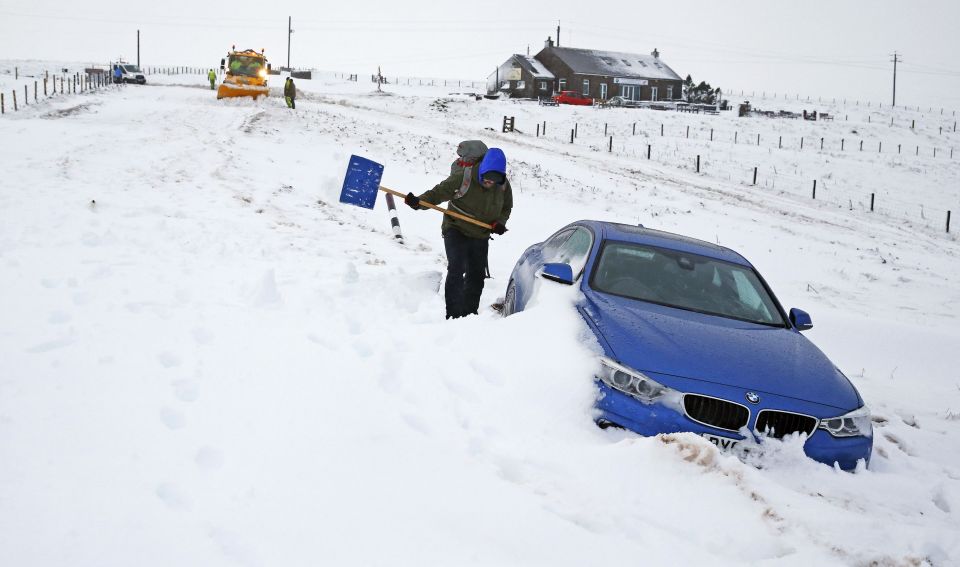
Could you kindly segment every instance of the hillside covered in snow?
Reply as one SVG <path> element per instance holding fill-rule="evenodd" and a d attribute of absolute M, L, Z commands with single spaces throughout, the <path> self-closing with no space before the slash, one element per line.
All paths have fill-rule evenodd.
<path fill-rule="evenodd" d="M 457 87 L 358 83 L 330 76 L 300 81 L 296 111 L 279 98 L 218 101 L 201 75 L 148 75 L 148 83 L 52 97 L 0 116 L 0 565 L 581 565 L 605 563 L 747 565 L 954 565 L 960 563 L 960 245 L 946 213 L 960 211 L 960 144 L 951 110 L 862 106 L 851 101 L 750 99 L 756 109 L 830 113 L 828 121 L 538 105 L 534 102 L 477 100 Z M 445 178 L 459 141 L 478 138 L 506 152 L 515 201 L 507 235 L 492 240 L 483 307 L 501 299 L 511 270 L 522 251 L 571 221 L 586 218 L 640 224 L 725 245 L 753 261 L 784 305 L 810 311 L 815 327 L 806 335 L 852 379 L 873 412 L 874 452 L 871 467 L 848 474 L 805 458 L 798 440 L 772 444 L 768 452 L 744 463 L 691 433 L 648 438 L 594 426 L 592 411 L 598 347 L 573 309 L 577 290 L 546 285 L 536 307 L 507 319 L 487 307 L 477 317 L 445 321 L 441 281 L 446 267 L 438 213 L 399 210 L 404 242 L 395 240 L 382 195 L 374 211 L 342 205 L 337 200 L 352 153 L 385 164 L 384 186 L 419 194 Z M 38 62 L 19 79 L 0 73 L 0 90 L 21 90 L 46 68 Z M 516 132 L 501 133 L 503 116 L 515 116 Z"/>

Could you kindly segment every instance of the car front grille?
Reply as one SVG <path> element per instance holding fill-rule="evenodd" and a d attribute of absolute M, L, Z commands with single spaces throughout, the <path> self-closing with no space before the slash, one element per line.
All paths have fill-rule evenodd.
<path fill-rule="evenodd" d="M 809 416 L 788 412 L 773 410 L 762 410 L 757 417 L 756 430 L 765 435 L 779 439 L 791 434 L 799 432 L 808 434 L 809 435 L 813 433 L 817 425 L 817 420 Z"/>
<path fill-rule="evenodd" d="M 725 430 L 736 431 L 747 425 L 749 418 L 749 411 L 745 406 L 714 398 L 693 394 L 686 394 L 683 399 L 684 409 L 688 417 L 700 423 Z"/>

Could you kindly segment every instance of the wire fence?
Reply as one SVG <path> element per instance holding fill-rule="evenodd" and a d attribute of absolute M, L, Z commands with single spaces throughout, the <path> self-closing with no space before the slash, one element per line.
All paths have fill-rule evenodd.
<path fill-rule="evenodd" d="M 955 124 L 946 129 L 939 125 L 936 135 L 944 145 L 922 144 L 912 140 L 909 145 L 875 138 L 809 137 L 790 132 L 787 136 L 774 130 L 763 133 L 748 133 L 735 129 L 724 129 L 662 123 L 652 127 L 648 121 L 638 129 L 638 121 L 628 125 L 591 122 L 555 123 L 539 122 L 530 130 L 518 131 L 515 117 L 504 116 L 499 128 L 504 132 L 516 132 L 552 143 L 585 147 L 591 151 L 631 160 L 646 161 L 669 166 L 696 174 L 796 198 L 804 197 L 845 210 L 873 213 L 940 232 L 950 233 L 951 207 L 942 206 L 944 202 L 960 201 L 960 193 L 952 197 L 938 198 L 934 206 L 916 200 L 912 191 L 894 189 L 891 180 L 876 188 L 862 179 L 876 179 L 876 173 L 868 174 L 861 170 L 887 166 L 907 182 L 922 168 L 941 167 L 956 191 L 960 181 L 960 152 L 955 151 Z M 795 159 L 806 155 L 814 160 L 800 166 Z M 909 131 L 915 132 L 916 121 L 909 125 Z M 844 164 L 838 170 L 836 162 Z"/>

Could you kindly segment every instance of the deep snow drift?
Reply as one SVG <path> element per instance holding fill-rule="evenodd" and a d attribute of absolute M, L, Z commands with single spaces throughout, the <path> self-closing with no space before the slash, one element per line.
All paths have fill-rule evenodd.
<path fill-rule="evenodd" d="M 0 118 L 4 170 L 0 182 L 0 561 L 12 565 L 579 565 L 628 561 L 654 564 L 945 565 L 960 563 L 960 363 L 958 326 L 960 246 L 942 227 L 946 210 L 958 210 L 959 160 L 946 157 L 956 135 L 906 109 L 860 109 L 821 104 L 834 122 L 743 119 L 633 110 L 556 108 L 451 95 L 456 89 L 388 85 L 385 93 L 330 77 L 298 82 L 303 95 L 292 112 L 278 99 L 217 101 L 200 76 L 148 76 L 149 84 L 54 98 Z M 399 211 L 406 243 L 394 241 L 382 196 L 373 211 L 339 205 L 337 199 L 350 153 L 385 163 L 384 185 L 403 191 L 423 192 L 445 176 L 458 141 L 473 137 L 506 150 L 516 194 L 510 232 L 492 242 L 484 306 L 502 296 L 510 268 L 524 248 L 579 217 L 639 223 L 728 245 L 755 263 L 784 304 L 811 311 L 816 327 L 807 334 L 851 377 L 875 413 L 875 451 L 871 469 L 849 474 L 806 460 L 797 442 L 784 442 L 753 463 L 743 463 L 691 434 L 649 439 L 594 427 L 591 412 L 596 347 L 570 307 L 576 292 L 544 283 L 537 308 L 503 320 L 491 309 L 474 318 L 445 322 L 440 286 L 444 265 L 438 213 Z M 819 137 L 840 141 L 853 130 L 873 142 L 931 147 L 930 156 L 819 149 Z M 777 137 L 817 139 L 817 147 L 777 146 Z M 500 134 L 502 116 L 516 116 L 519 133 Z M 814 106 L 770 101 L 755 106 L 797 110 Z M 814 202 L 806 184 L 826 180 Z M 691 157 L 701 154 L 703 171 L 696 175 Z M 535 126 L 545 120 L 548 136 L 536 137 Z M 752 167 L 768 172 L 751 186 Z M 881 206 L 868 212 L 871 191 Z M 0 74 L 4 91 L 18 87 Z M 615 135 L 612 153 L 602 130 Z"/>

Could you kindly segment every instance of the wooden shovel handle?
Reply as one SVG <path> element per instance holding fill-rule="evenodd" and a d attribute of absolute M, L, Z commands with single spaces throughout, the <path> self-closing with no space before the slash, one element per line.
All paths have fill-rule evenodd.
<path fill-rule="evenodd" d="M 453 217 L 487 229 L 492 230 L 492 225 L 485 223 L 474 218 L 457 212 L 442 208 L 436 205 L 427 202 L 421 201 L 420 205 L 436 210 Z M 402 200 L 407 195 L 383 186 L 379 186 L 379 190 L 400 197 Z"/>

